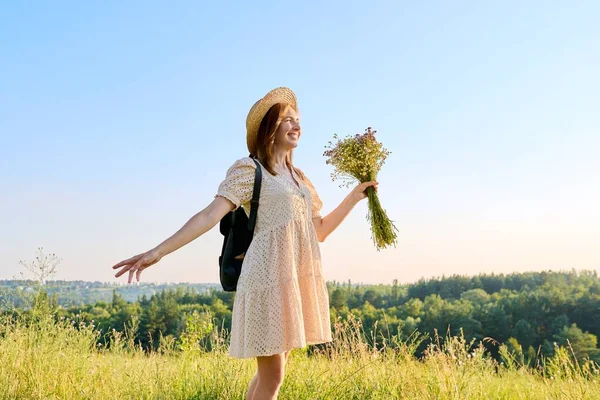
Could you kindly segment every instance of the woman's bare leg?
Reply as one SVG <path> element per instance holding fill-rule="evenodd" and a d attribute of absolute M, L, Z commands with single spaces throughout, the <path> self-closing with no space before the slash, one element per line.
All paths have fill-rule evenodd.
<path fill-rule="evenodd" d="M 247 392 L 246 400 L 259 400 L 258 397 L 255 397 L 255 393 L 259 380 L 259 372 L 257 368 L 257 371 L 254 376 L 249 386 L 249 388 Z M 284 353 L 284 358 L 286 364 L 291 352 L 291 350 L 289 350 Z M 284 367 L 285 369 L 285 364 Z"/>
<path fill-rule="evenodd" d="M 254 398 L 254 394 L 258 381 L 259 377 L 258 370 L 257 370 L 249 386 L 246 397 L 246 400 L 253 400 Z"/>

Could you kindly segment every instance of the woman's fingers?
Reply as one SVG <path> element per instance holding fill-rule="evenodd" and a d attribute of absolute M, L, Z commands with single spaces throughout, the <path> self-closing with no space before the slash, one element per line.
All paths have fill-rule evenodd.
<path fill-rule="evenodd" d="M 138 255 L 127 260 L 122 261 L 114 266 L 113 268 L 123 267 L 115 276 L 117 278 L 124 274 L 125 272 L 129 272 L 129 277 L 127 281 L 130 283 L 133 279 L 133 275 L 135 272 L 135 277 L 139 283 L 142 271 L 151 266 L 155 264 L 161 259 L 161 255 L 155 248 L 144 253 L 138 254 Z"/>
<path fill-rule="evenodd" d="M 129 285 L 132 281 L 132 279 L 134 271 L 133 270 L 129 270 L 128 283 Z"/>
<path fill-rule="evenodd" d="M 144 253 L 140 253 L 142 254 L 139 254 L 126 260 L 124 260 L 120 262 L 112 267 L 114 269 L 116 269 L 122 266 L 133 263 L 138 261 L 140 257 L 142 257 Z"/>
<path fill-rule="evenodd" d="M 374 181 L 367 181 L 369 182 L 365 182 L 360 185 L 360 189 L 364 192 L 367 188 L 373 186 L 375 189 L 376 190 L 379 183 L 380 182 Z"/>
<path fill-rule="evenodd" d="M 135 272 L 136 280 L 139 282 L 142 271 L 147 268 L 156 263 L 161 258 L 155 250 L 152 250 L 145 253 L 140 254 L 129 259 L 116 264 L 113 268 L 117 268 L 122 267 L 120 271 L 116 273 L 115 277 L 119 277 L 127 272 L 128 272 L 128 283 L 131 283 Z"/>
<path fill-rule="evenodd" d="M 122 261 L 114 266 L 113 265 L 113 269 L 116 269 L 120 267 L 123 267 L 120 271 L 115 274 L 115 277 L 119 277 L 125 273 L 125 272 L 130 271 L 133 267 L 135 265 L 141 260 L 144 254 L 144 253 L 137 255 L 129 259 Z"/>
<path fill-rule="evenodd" d="M 142 259 L 136 263 L 129 271 L 128 283 L 130 283 L 132 282 L 133 274 L 137 272 L 136 277 L 137 275 L 137 279 L 139 282 L 139 275 L 141 272 L 143 268 L 142 263 L 143 259 Z"/>
<path fill-rule="evenodd" d="M 139 260 L 129 271 L 129 278 L 127 278 L 127 283 L 131 283 L 131 279 L 133 278 L 133 273 L 140 267 L 139 264 Z"/>
<path fill-rule="evenodd" d="M 367 181 L 369 182 L 364 182 L 360 184 L 355 187 L 354 191 L 358 197 L 357 196 L 358 200 L 362 200 L 366 198 L 367 197 L 367 193 L 366 191 L 369 187 L 373 187 L 376 192 L 378 187 L 379 182 L 375 181 Z"/>
<path fill-rule="evenodd" d="M 128 265 L 126 266 L 115 274 L 115 278 L 116 276 L 117 278 L 124 274 L 125 272 L 129 271 L 132 267 L 132 265 Z"/>
<path fill-rule="evenodd" d="M 136 272 L 136 279 L 139 283 L 140 279 L 141 273 L 144 269 L 145 268 L 139 268 Z"/>

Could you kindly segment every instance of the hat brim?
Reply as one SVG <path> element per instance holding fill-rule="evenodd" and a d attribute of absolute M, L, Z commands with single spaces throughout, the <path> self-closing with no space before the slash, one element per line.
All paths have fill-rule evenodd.
<path fill-rule="evenodd" d="M 247 144 L 250 154 L 256 155 L 257 150 L 256 146 L 258 131 L 263 118 L 270 108 L 277 103 L 281 103 L 288 104 L 298 111 L 296 96 L 292 90 L 286 87 L 279 87 L 270 91 L 253 105 L 248 114 L 246 122 L 247 134 Z"/>

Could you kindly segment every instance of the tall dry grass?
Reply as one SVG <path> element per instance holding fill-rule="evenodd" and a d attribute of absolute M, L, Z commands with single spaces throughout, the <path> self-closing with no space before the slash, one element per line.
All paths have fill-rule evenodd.
<path fill-rule="evenodd" d="M 113 331 L 108 334 L 107 346 L 98 346 L 99 333 L 92 324 L 77 320 L 57 320 L 50 306 L 42 300 L 28 312 L 3 315 L 0 326 L 0 399 L 242 399 L 255 370 L 255 361 L 228 358 L 224 332 L 215 331 L 210 336 L 212 352 L 203 351 L 201 346 L 186 346 L 184 352 L 175 340 L 161 339 L 158 351 L 147 353 L 134 343 L 136 325 L 134 320 L 124 333 Z M 334 341 L 329 345 L 317 348 L 294 350 L 287 366 L 286 377 L 280 393 L 280 399 L 578 399 L 600 399 L 600 371 L 597 364 L 590 361 L 578 362 L 569 349 L 557 348 L 555 357 L 548 359 L 539 358 L 535 368 L 525 366 L 501 346 L 502 364 L 491 358 L 483 346 L 468 342 L 462 337 L 433 338 L 421 360 L 412 355 L 425 338 L 416 334 L 404 342 L 395 337 L 375 350 L 369 338 L 377 334 L 364 332 L 359 320 L 351 320 L 334 323 Z"/>

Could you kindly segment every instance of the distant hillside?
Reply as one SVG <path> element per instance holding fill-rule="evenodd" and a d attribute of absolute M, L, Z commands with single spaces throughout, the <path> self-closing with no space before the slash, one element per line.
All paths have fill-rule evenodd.
<path fill-rule="evenodd" d="M 137 302 L 144 294 L 148 297 L 166 290 L 179 288 L 196 293 L 206 293 L 212 288 L 220 289 L 220 285 L 215 283 L 179 283 L 175 284 L 155 283 L 141 283 L 133 285 L 109 283 L 105 282 L 69 281 L 56 280 L 47 282 L 43 289 L 51 295 L 56 294 L 58 303 L 64 307 L 94 304 L 101 301 L 108 302 L 112 301 L 114 290 L 127 302 Z M 0 280 L 0 306 L 8 301 L 17 306 L 21 306 L 18 293 L 22 291 L 31 292 L 35 291 L 35 282 L 30 280 Z"/>
<path fill-rule="evenodd" d="M 481 343 L 495 359 L 500 360 L 498 343 L 506 343 L 523 365 L 535 366 L 540 354 L 549 358 L 556 353 L 556 346 L 570 345 L 572 353 L 579 359 L 589 358 L 600 363 L 598 340 L 600 336 L 600 278 L 596 271 L 573 271 L 551 272 L 551 271 L 470 276 L 453 276 L 422 280 L 409 284 L 399 284 L 396 279 L 391 285 L 366 285 L 349 282 L 328 282 L 331 322 L 333 326 L 341 321 L 359 321 L 363 334 L 376 346 L 390 346 L 413 338 L 416 333 L 429 336 L 415 350 L 415 354 L 422 356 L 431 340 L 442 341 L 435 332 Z M 234 293 L 222 291 L 219 284 L 160 284 L 144 283 L 132 285 L 94 282 L 48 281 L 40 295 L 41 300 L 53 295 L 59 305 L 55 317 L 84 321 L 99 328 L 103 335 L 115 329 L 121 333 L 130 324 L 136 323 L 136 339 L 143 348 L 157 350 L 162 337 L 179 340 L 189 323 L 208 324 L 214 328 L 230 331 Z M 33 281 L 0 281 L 0 307 L 16 305 L 29 312 L 33 296 L 22 295 L 37 290 Z M 3 309 L 11 314 L 23 314 L 22 310 Z"/>

